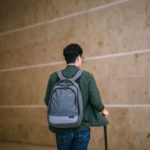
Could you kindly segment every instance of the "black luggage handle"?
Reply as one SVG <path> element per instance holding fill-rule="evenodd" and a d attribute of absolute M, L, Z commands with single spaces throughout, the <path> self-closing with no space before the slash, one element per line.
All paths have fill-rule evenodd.
<path fill-rule="evenodd" d="M 109 150 L 108 149 L 107 136 L 107 125 L 105 125 L 104 128 L 104 140 L 105 146 L 105 150 Z"/>

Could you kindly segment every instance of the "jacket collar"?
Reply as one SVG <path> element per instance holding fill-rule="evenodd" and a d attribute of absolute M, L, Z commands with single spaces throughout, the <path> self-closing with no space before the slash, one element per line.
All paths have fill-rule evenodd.
<path fill-rule="evenodd" d="M 68 65 L 67 64 L 66 69 L 72 69 L 70 70 L 74 69 L 72 70 L 76 69 L 79 69 L 76 65 L 72 64 L 73 65 Z"/>

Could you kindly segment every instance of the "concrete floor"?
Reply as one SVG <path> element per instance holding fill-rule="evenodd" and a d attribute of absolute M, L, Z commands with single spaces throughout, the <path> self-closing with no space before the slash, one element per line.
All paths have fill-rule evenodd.
<path fill-rule="evenodd" d="M 0 150 L 56 150 L 56 148 L 52 148 L 48 146 L 35 145 L 23 144 L 18 143 L 14 143 L 0 142 Z"/>

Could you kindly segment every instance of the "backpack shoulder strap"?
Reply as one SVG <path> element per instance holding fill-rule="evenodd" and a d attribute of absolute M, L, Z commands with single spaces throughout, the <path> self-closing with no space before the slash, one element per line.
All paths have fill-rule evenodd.
<path fill-rule="evenodd" d="M 75 81 L 82 75 L 83 71 L 79 69 L 75 75 L 71 78 L 74 82 Z"/>
<path fill-rule="evenodd" d="M 63 76 L 62 71 L 57 71 L 57 74 L 60 80 L 62 80 L 67 79 Z"/>

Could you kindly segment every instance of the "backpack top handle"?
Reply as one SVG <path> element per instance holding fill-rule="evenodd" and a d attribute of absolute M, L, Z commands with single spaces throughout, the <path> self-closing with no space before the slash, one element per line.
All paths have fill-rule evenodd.
<path fill-rule="evenodd" d="M 83 71 L 79 69 L 77 72 L 72 78 L 67 78 L 74 81 L 75 81 L 82 75 Z M 60 80 L 63 80 L 68 79 L 64 77 L 62 73 L 62 71 L 57 71 L 57 74 Z"/>

